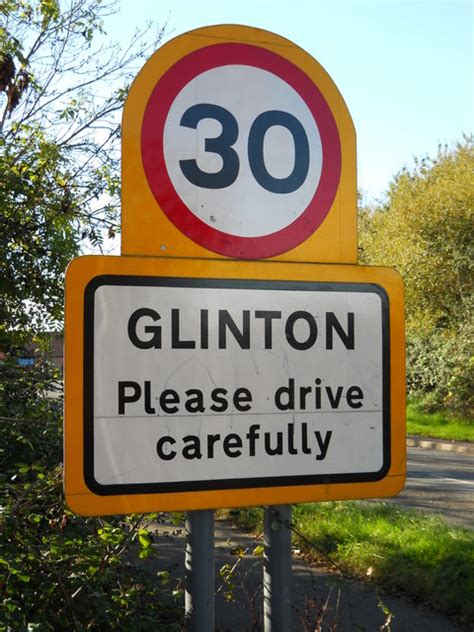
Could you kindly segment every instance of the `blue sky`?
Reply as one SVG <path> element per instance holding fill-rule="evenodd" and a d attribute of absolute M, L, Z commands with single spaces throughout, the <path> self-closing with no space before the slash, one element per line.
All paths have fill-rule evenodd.
<path fill-rule="evenodd" d="M 435 155 L 439 143 L 451 144 L 474 129 L 474 58 L 473 54 L 474 4 L 469 1 L 446 0 L 439 2 L 426 1 L 292 0 L 238 0 L 121 0 L 121 11 L 105 25 L 111 39 L 124 42 L 132 36 L 135 28 L 150 19 L 159 24 L 168 23 L 165 41 L 191 29 L 214 24 L 231 23 L 260 27 L 288 38 L 307 51 L 322 64 L 334 80 L 346 101 L 355 123 L 358 147 L 358 185 L 367 202 L 381 198 L 393 175 L 405 165 L 412 166 L 414 156 Z"/>

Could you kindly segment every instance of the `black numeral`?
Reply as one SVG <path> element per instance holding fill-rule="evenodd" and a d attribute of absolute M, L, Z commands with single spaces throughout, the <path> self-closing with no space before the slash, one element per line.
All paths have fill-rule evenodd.
<path fill-rule="evenodd" d="M 303 127 L 299 120 L 291 114 L 283 111 L 272 110 L 264 112 L 257 117 L 251 127 L 248 140 L 248 154 L 250 167 L 253 174 L 260 186 L 273 193 L 290 193 L 298 189 L 304 182 L 307 176 L 309 168 L 309 146 L 307 136 Z M 264 141 L 265 135 L 270 128 L 279 125 L 289 130 L 293 137 L 295 152 L 295 160 L 293 169 L 290 175 L 284 178 L 275 178 L 267 170 L 264 159 Z"/>
<path fill-rule="evenodd" d="M 180 124 L 183 126 L 195 129 L 201 120 L 209 118 L 219 121 L 222 126 L 222 132 L 218 137 L 205 139 L 205 151 L 218 154 L 222 158 L 223 164 L 221 170 L 215 173 L 204 172 L 199 168 L 195 159 L 181 160 L 179 163 L 182 171 L 186 178 L 193 184 L 200 187 L 212 189 L 218 189 L 227 187 L 233 184 L 237 178 L 239 171 L 239 158 L 232 146 L 236 141 L 238 136 L 238 125 L 234 116 L 226 109 L 217 105 L 209 104 L 196 104 L 188 109 L 183 115 Z"/>
<path fill-rule="evenodd" d="M 258 184 L 263 188 L 273 193 L 290 193 L 298 189 L 304 182 L 308 174 L 310 153 L 308 139 L 304 128 L 298 119 L 290 113 L 277 110 L 271 110 L 262 113 L 256 118 L 250 129 L 248 141 L 248 158 L 251 171 Z M 240 165 L 239 157 L 232 147 L 237 140 L 239 131 L 237 120 L 229 111 L 220 106 L 212 104 L 195 104 L 183 114 L 180 125 L 194 129 L 202 119 L 215 119 L 222 125 L 222 133 L 217 138 L 205 138 L 204 151 L 219 155 L 223 162 L 221 170 L 214 173 L 204 172 L 199 168 L 195 159 L 180 160 L 179 164 L 184 175 L 194 185 L 205 188 L 218 189 L 232 185 L 238 177 Z M 285 178 L 276 178 L 269 173 L 265 165 L 264 150 L 264 141 L 266 133 L 273 126 L 285 127 L 293 136 L 295 161 L 292 172 Z"/>

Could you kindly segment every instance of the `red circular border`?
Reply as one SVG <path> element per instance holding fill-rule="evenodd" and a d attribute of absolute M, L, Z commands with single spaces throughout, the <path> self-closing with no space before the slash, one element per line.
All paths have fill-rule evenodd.
<path fill-rule="evenodd" d="M 144 114 L 141 135 L 141 148 L 143 165 L 150 189 L 165 214 L 178 229 L 195 242 L 211 251 L 230 257 L 244 259 L 261 259 L 279 255 L 297 246 L 313 234 L 323 221 L 328 213 L 335 197 L 341 174 L 341 150 L 338 129 L 330 108 L 316 85 L 297 65 L 265 48 L 247 44 L 226 43 L 206 46 L 183 57 L 165 72 L 156 85 L 149 99 Z M 260 237 L 242 237 L 220 231 L 207 225 L 191 212 L 178 195 L 168 175 L 164 156 L 163 139 L 164 125 L 171 106 L 178 93 L 196 76 L 211 69 L 231 64 L 250 65 L 271 72 L 290 85 L 303 99 L 314 117 L 320 134 L 323 158 L 320 180 L 314 195 L 304 212 L 290 224 L 282 229 Z"/>

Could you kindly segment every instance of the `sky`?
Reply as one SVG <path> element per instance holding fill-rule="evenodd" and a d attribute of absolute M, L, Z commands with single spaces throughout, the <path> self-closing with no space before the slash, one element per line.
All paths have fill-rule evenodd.
<path fill-rule="evenodd" d="M 125 42 L 133 36 L 133 30 L 151 20 L 160 25 L 167 23 L 164 42 L 194 28 L 224 23 L 241 24 L 266 29 L 291 40 L 310 54 L 324 67 L 338 87 L 352 115 L 357 135 L 358 187 L 367 203 L 381 200 L 393 176 L 405 166 L 412 167 L 414 157 L 435 156 L 439 144 L 452 145 L 474 130 L 474 3 L 466 0 L 424 1 L 352 0 L 121 0 L 119 13 L 107 21 L 105 27 L 110 39 Z"/>

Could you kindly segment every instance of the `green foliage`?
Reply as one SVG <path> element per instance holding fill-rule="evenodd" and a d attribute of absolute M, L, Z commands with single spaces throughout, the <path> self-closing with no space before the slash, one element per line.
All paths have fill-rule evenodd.
<path fill-rule="evenodd" d="M 0 521 L 2 536 L 0 547 L 0 582 L 1 590 L 0 631 L 15 630 L 20 632 L 35 629 L 54 632 L 73 630 L 120 630 L 133 632 L 181 629 L 180 616 L 171 597 L 164 598 L 162 579 L 138 568 L 133 559 L 145 559 L 153 554 L 153 534 L 148 527 L 152 515 L 145 521 L 142 516 L 103 519 L 77 517 L 65 507 L 62 489 L 62 467 L 61 400 L 50 396 L 59 387 L 57 371 L 45 363 L 36 367 L 25 368 L 8 361 L 1 368 L 5 379 L 0 392 L 0 479 L 2 515 Z"/>
<path fill-rule="evenodd" d="M 160 29 L 149 44 L 146 40 L 148 28 L 136 34 L 132 45 L 125 49 L 106 38 L 103 28 L 105 18 L 115 11 L 115 2 L 98 2 L 94 0 L 73 0 L 67 3 L 56 0 L 10 0 L 0 4 L 0 198 L 0 349 L 8 350 L 11 332 L 29 329 L 37 332 L 59 327 L 62 316 L 64 271 L 68 262 L 79 253 L 82 243 L 101 249 L 106 235 L 113 237 L 117 230 L 119 198 L 119 116 L 134 65 L 155 48 L 162 34 Z"/>
<path fill-rule="evenodd" d="M 17 468 L 29 467 L 29 464 L 49 464 L 52 468 L 61 461 L 62 453 L 61 422 L 60 415 L 63 399 L 46 395 L 59 395 L 59 378 L 57 370 L 45 364 L 25 369 L 12 360 L 0 364 L 0 487 L 16 475 Z"/>
<path fill-rule="evenodd" d="M 229 516 L 232 520 L 236 520 L 241 528 L 245 530 L 251 531 L 262 525 L 263 517 L 263 510 L 259 507 L 249 507 L 244 510 L 240 508 L 231 509 L 225 511 L 224 515 Z"/>
<path fill-rule="evenodd" d="M 318 550 L 352 573 L 370 579 L 389 588 L 399 590 L 428 605 L 435 606 L 467 623 L 474 621 L 474 535 L 471 531 L 449 527 L 440 519 L 426 517 L 415 512 L 402 510 L 386 503 L 340 502 L 296 505 L 293 519 L 298 531 L 305 537 L 298 543 L 312 555 L 319 556 L 308 543 L 314 544 Z"/>
<path fill-rule="evenodd" d="M 474 413 L 473 398 L 472 322 L 474 263 L 473 240 L 474 185 L 474 148 L 472 138 L 466 138 L 453 149 L 442 148 L 435 159 L 427 158 L 417 162 L 413 170 L 404 169 L 391 183 L 385 203 L 375 208 L 362 210 L 360 218 L 360 238 L 363 262 L 394 267 L 400 272 L 405 282 L 406 296 L 406 319 L 408 348 L 407 374 L 410 394 L 425 398 L 427 408 L 431 410 L 443 407 L 472 418 Z"/>
<path fill-rule="evenodd" d="M 474 442 L 474 425 L 463 419 L 458 419 L 442 412 L 427 413 L 424 410 L 426 403 L 422 408 L 419 401 L 415 399 L 410 401 L 407 407 L 407 430 L 408 434 L 432 437 L 442 439 L 449 441 Z"/>
<path fill-rule="evenodd" d="M 19 366 L 18 359 L 46 342 L 43 331 L 61 327 L 64 268 L 86 242 L 100 248 L 106 231 L 112 238 L 116 231 L 119 188 L 119 114 L 135 63 L 155 47 L 162 31 L 148 45 L 140 32 L 126 51 L 105 39 L 104 20 L 114 9 L 114 3 L 91 0 L 7 0 L 0 3 L 0 352 L 0 502 L 2 509 L 0 520 L 0 632 L 39 630 L 43 632 L 120 630 L 133 632 L 182 629 L 172 596 L 164 600 L 161 578 L 139 569 L 136 562 L 153 554 L 153 534 L 142 516 L 104 519 L 75 517 L 65 506 L 62 490 L 61 378 L 46 361 L 31 367 Z"/>
<path fill-rule="evenodd" d="M 0 211 L 0 285 L 3 298 L 0 310 L 0 318 L 3 324 L 3 336 L 0 340 L 5 345 L 7 332 L 12 326 L 24 328 L 32 326 L 36 329 L 48 327 L 50 318 L 55 322 L 61 318 L 63 294 L 62 287 L 64 270 L 68 262 L 78 253 L 80 237 L 80 227 L 72 221 L 77 209 L 77 203 L 74 199 L 74 186 L 66 184 L 64 177 L 64 161 L 56 145 L 47 139 L 38 126 L 24 124 L 15 134 L 14 142 L 8 144 L 8 139 L 0 137 Z M 34 309 L 33 305 L 42 309 Z"/>
<path fill-rule="evenodd" d="M 459 415 L 464 415 L 466 419 L 472 421 L 474 414 L 474 358 L 473 351 L 474 329 L 472 322 L 467 321 L 454 328 L 437 328 L 429 334 L 423 332 L 411 331 L 408 336 L 407 345 L 407 384 L 410 395 L 419 399 L 420 407 L 428 413 L 444 409 L 456 412 Z"/>
<path fill-rule="evenodd" d="M 402 275 L 406 284 L 407 326 L 418 331 L 430 331 L 437 326 L 445 327 L 466 319 L 472 306 L 474 186 L 472 176 L 474 169 L 474 147 L 471 138 L 466 138 L 463 143 L 458 144 L 454 150 L 440 149 L 437 158 L 418 161 L 413 171 L 405 169 L 395 177 L 390 186 L 385 204 L 373 210 L 366 230 L 361 231 L 361 244 L 366 261 L 379 265 L 393 265 Z"/>
<path fill-rule="evenodd" d="M 60 467 L 50 471 L 39 464 L 20 466 L 14 480 L 7 481 L 2 528 L 2 543 L 0 551 L 0 580 L 2 587 L 2 606 L 0 616 L 0 630 L 28 631 L 35 625 L 41 630 L 55 632 L 74 630 L 120 630 L 134 632 L 161 630 L 179 630 L 180 615 L 170 604 L 166 605 L 159 578 L 137 568 L 127 556 L 140 554 L 145 532 L 140 519 L 124 521 L 114 518 L 107 520 L 78 518 L 64 507 L 61 484 L 62 472 Z"/>

